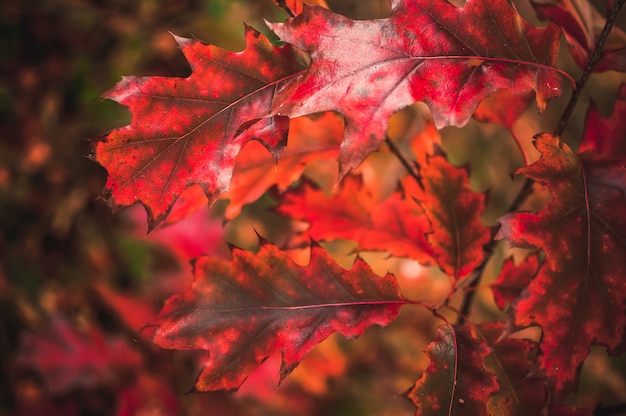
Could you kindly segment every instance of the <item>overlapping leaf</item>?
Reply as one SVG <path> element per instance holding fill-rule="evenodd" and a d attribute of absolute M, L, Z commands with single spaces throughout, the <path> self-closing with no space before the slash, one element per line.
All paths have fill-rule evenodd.
<path fill-rule="evenodd" d="M 523 339 L 507 338 L 499 339 L 504 329 L 504 323 L 484 323 L 479 326 L 479 330 L 491 348 L 491 354 L 486 360 L 487 368 L 491 369 L 497 377 L 499 391 L 489 399 L 488 406 L 490 414 L 502 416 L 528 416 L 541 414 L 547 403 L 548 397 L 545 384 L 542 379 L 530 376 L 532 362 L 528 356 L 537 348 L 536 343 Z"/>
<path fill-rule="evenodd" d="M 430 360 L 430 364 L 426 371 L 413 387 L 407 393 L 407 398 L 413 402 L 417 407 L 416 415 L 459 415 L 463 414 L 474 415 L 487 415 L 487 401 L 491 394 L 497 391 L 496 376 L 485 369 L 484 360 L 489 354 L 490 350 L 486 343 L 478 338 L 474 330 L 463 326 L 442 325 L 438 329 L 438 338 L 429 345 L 426 352 Z"/>
<path fill-rule="evenodd" d="M 454 167 L 444 157 L 436 156 L 428 159 L 420 168 L 423 190 L 418 188 L 412 193 L 424 210 L 426 216 L 430 222 L 433 231 L 427 237 L 439 265 L 443 271 L 456 279 L 463 278 L 482 262 L 485 255 L 483 247 L 491 238 L 491 234 L 488 228 L 481 224 L 480 217 L 485 207 L 485 195 L 473 192 L 469 186 L 469 176 L 466 169 Z"/>
<path fill-rule="evenodd" d="M 530 0 L 540 18 L 547 18 L 561 27 L 574 59 L 581 68 L 585 68 L 605 25 L 605 19 L 594 7 L 589 0 L 559 0 L 555 3 L 547 0 Z M 600 72 L 611 70 L 626 72 L 626 34 L 621 29 L 616 27 L 611 32 L 603 51 L 599 62 L 594 66 L 593 71 Z"/>
<path fill-rule="evenodd" d="M 520 264 L 516 266 L 512 257 L 508 258 L 504 263 L 501 271 L 498 277 L 490 286 L 493 291 L 496 303 L 500 309 L 504 309 L 507 303 L 513 303 L 514 301 L 528 285 L 537 272 L 540 262 L 537 254 L 531 254 Z"/>
<path fill-rule="evenodd" d="M 424 264 L 432 263 L 432 252 L 424 234 L 432 229 L 417 204 L 397 192 L 384 201 L 376 201 L 363 186 L 360 178 L 356 176 L 347 176 L 343 181 L 338 192 L 329 197 L 306 182 L 298 188 L 283 195 L 277 211 L 292 218 L 305 221 L 311 225 L 307 232 L 315 240 L 325 240 L 346 239 L 358 242 L 360 250 L 373 250 L 388 251 L 392 255 L 398 257 L 408 257 L 419 261 Z"/>
<path fill-rule="evenodd" d="M 554 199 L 539 213 L 519 212 L 505 215 L 500 221 L 502 226 L 498 237 L 506 237 L 515 246 L 541 248 L 547 256 L 537 275 L 511 308 L 513 322 L 518 326 L 540 325 L 543 331 L 538 360 L 541 368 L 552 382 L 557 400 L 561 400 L 576 387 L 581 366 L 592 344 L 606 345 L 613 354 L 623 341 L 626 322 L 624 307 L 626 299 L 626 263 L 622 260 L 626 249 L 626 172 L 623 161 L 607 159 L 586 153 L 577 155 L 555 137 L 548 134 L 536 136 L 536 146 L 543 156 L 535 163 L 517 171 L 547 187 Z"/>
<path fill-rule="evenodd" d="M 64 318 L 56 317 L 51 322 L 51 326 L 48 332 L 37 334 L 28 334 L 23 337 L 17 362 L 21 365 L 36 371 L 41 375 L 52 395 L 64 394 L 73 389 L 82 389 L 117 383 L 118 371 L 134 369 L 142 365 L 142 359 L 140 354 L 129 346 L 125 340 L 119 337 L 107 339 L 98 327 L 90 327 L 83 332 L 73 328 Z"/>
<path fill-rule="evenodd" d="M 591 416 L 589 409 L 575 408 L 569 405 L 554 403 L 547 390 L 545 381 L 542 377 L 532 374 L 532 362 L 530 358 L 536 349 L 536 343 L 520 338 L 507 338 L 499 339 L 505 326 L 501 323 L 486 323 L 479 325 L 479 330 L 491 348 L 491 354 L 485 361 L 488 368 L 496 374 L 499 387 L 498 392 L 489 399 L 487 406 L 491 415 L 506 416 L 531 416 L 543 414 L 553 416 L 561 415 L 582 416 Z"/>
<path fill-rule="evenodd" d="M 505 0 L 470 0 L 462 7 L 456 7 L 449 2 L 426 0 L 391 0 L 392 12 L 389 18 L 370 21 L 355 21 L 318 7 L 306 7 L 300 15 L 284 23 L 270 25 L 282 40 L 311 53 L 312 63 L 306 72 L 296 77 L 274 99 L 274 113 L 292 117 L 322 111 L 339 111 L 346 118 L 346 133 L 339 157 L 342 173 L 353 169 L 370 153 L 376 149 L 383 138 L 389 117 L 396 111 L 416 101 L 424 101 L 430 106 L 437 127 L 465 124 L 481 100 L 500 89 L 508 89 L 515 94 L 535 91 L 540 109 L 551 98 L 559 94 L 560 79 L 553 68 L 559 44 L 557 27 L 552 25 L 544 29 L 533 27 L 523 20 Z"/>
<path fill-rule="evenodd" d="M 609 118 L 603 118 L 598 109 L 592 101 L 587 112 L 586 119 L 584 139 L 580 147 L 579 151 L 593 150 L 600 154 L 609 157 L 626 157 L 626 142 L 623 138 L 626 127 L 626 84 L 622 84 L 612 113 Z"/>
<path fill-rule="evenodd" d="M 191 289 L 168 300 L 157 321 L 153 341 L 160 347 L 178 349 L 203 349 L 209 351 L 195 385 L 197 391 L 237 389 L 253 370 L 277 350 L 282 351 L 281 380 L 290 373 L 311 349 L 335 331 L 352 338 L 361 335 L 366 328 L 374 324 L 385 326 L 395 319 L 405 301 L 399 293 L 396 281 L 390 274 L 380 278 L 359 258 L 351 270 L 345 270 L 335 263 L 321 247 L 313 244 L 310 265 L 298 266 L 283 252 L 270 244 L 263 244 L 257 254 L 233 248 L 233 260 L 229 262 L 208 257 L 200 257 L 194 264 L 195 281 Z"/>
<path fill-rule="evenodd" d="M 246 27 L 246 50 L 234 53 L 190 39 L 175 37 L 192 70 L 188 78 L 143 77 L 126 77 L 103 96 L 129 107 L 132 114 L 131 124 L 108 133 L 94 144 L 94 157 L 109 173 L 105 191 L 110 205 L 117 208 L 140 202 L 147 208 L 149 225 L 151 229 L 164 219 L 179 195 L 192 184 L 199 184 L 212 202 L 218 195 L 227 190 L 236 157 L 241 147 L 252 138 L 258 138 L 277 155 L 287 139 L 288 121 L 285 117 L 266 118 L 276 90 L 280 84 L 304 67 L 300 53 L 289 45 L 275 47 L 262 35 L 251 28 Z"/>
<path fill-rule="evenodd" d="M 272 156 L 262 149 L 259 149 L 259 144 L 252 142 L 239 153 L 228 192 L 225 196 L 230 201 L 225 214 L 226 218 L 233 218 L 238 215 L 245 204 L 255 201 L 273 185 L 281 192 L 298 179 L 304 170 L 306 163 L 316 160 L 335 160 L 338 154 L 343 130 L 343 124 L 339 116 L 333 113 L 326 113 L 314 118 L 302 117 L 291 120 L 288 145 L 282 153 L 278 165 Z"/>

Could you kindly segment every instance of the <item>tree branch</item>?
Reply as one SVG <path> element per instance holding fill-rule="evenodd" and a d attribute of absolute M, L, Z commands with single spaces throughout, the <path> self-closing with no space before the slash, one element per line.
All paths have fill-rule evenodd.
<path fill-rule="evenodd" d="M 481 277 L 495 247 L 496 242 L 493 238 L 496 235 L 494 231 L 492 238 L 487 245 L 483 248 L 491 255 L 485 257 L 482 263 L 473 270 L 471 275 L 466 278 L 468 279 L 472 279 L 469 284 L 464 285 L 464 287 L 466 294 L 460 309 L 458 324 L 463 324 L 466 316 L 469 316 L 471 305 L 475 296 L 475 289 L 478 285 Z M 532 192 L 534 181 L 530 179 L 526 178 L 516 197 L 512 202 L 506 212 L 513 212 L 518 210 Z"/>
<path fill-rule="evenodd" d="M 417 181 L 420 186 L 422 186 L 422 182 L 421 177 L 419 173 L 415 168 L 402 154 L 399 149 L 387 135 L 385 138 L 385 142 L 389 148 L 391 152 L 397 157 L 400 162 L 411 176 Z"/>
<path fill-rule="evenodd" d="M 618 16 L 620 11 L 626 0 L 616 0 L 613 4 L 611 9 L 608 14 L 606 22 L 602 32 L 596 44 L 595 48 L 579 81 L 578 81 L 566 108 L 553 134 L 557 137 L 562 135 L 568 122 L 581 95 L 583 89 L 594 67 L 602 57 L 603 48 L 608 38 L 610 32 Z"/>

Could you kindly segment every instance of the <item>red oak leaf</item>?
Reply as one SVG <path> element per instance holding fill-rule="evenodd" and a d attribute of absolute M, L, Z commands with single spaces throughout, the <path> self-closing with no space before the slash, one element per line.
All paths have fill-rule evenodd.
<path fill-rule="evenodd" d="M 436 156 L 428 159 L 426 163 L 421 165 L 420 172 L 423 189 L 413 188 L 417 191 L 412 194 L 417 200 L 431 224 L 432 232 L 426 235 L 439 265 L 444 272 L 457 280 L 463 278 L 482 262 L 485 254 L 482 246 L 492 238 L 488 227 L 481 224 L 480 218 L 485 206 L 485 195 L 473 192 L 469 186 L 469 176 L 466 169 L 454 167 L 444 157 Z"/>
<path fill-rule="evenodd" d="M 457 326 L 443 325 L 438 328 L 439 337 L 427 347 L 426 353 L 430 360 L 430 365 L 422 376 L 417 382 L 407 393 L 407 398 L 417 406 L 416 415 L 456 415 L 460 414 L 477 415 L 488 415 L 486 401 L 498 388 L 495 375 L 487 371 L 484 365 L 484 359 L 489 355 L 490 350 L 486 343 L 478 338 L 474 330 L 464 326 Z"/>
<path fill-rule="evenodd" d="M 367 21 L 355 21 L 319 7 L 306 7 L 301 14 L 283 23 L 269 25 L 282 40 L 311 53 L 312 62 L 308 70 L 294 78 L 274 99 L 274 114 L 292 117 L 323 111 L 337 111 L 344 115 L 346 122 L 345 138 L 340 149 L 340 170 L 344 173 L 356 167 L 368 154 L 377 149 L 384 137 L 389 117 L 398 110 L 417 101 L 424 101 L 430 108 L 437 128 L 448 125 L 463 126 L 481 100 L 500 89 L 508 89 L 515 94 L 536 91 L 538 107 L 543 108 L 547 100 L 559 94 L 561 81 L 554 66 L 559 44 L 558 27 L 551 25 L 544 29 L 533 27 L 522 19 L 506 0 L 468 0 L 461 9 L 446 1 L 418 0 L 391 0 L 392 12 L 390 18 Z"/>
<path fill-rule="evenodd" d="M 192 70 L 188 78 L 143 77 L 126 77 L 103 96 L 129 107 L 133 117 L 130 125 L 114 130 L 94 143 L 94 157 L 109 173 L 105 191 L 110 205 L 116 209 L 141 202 L 148 212 L 149 229 L 153 228 L 166 217 L 178 196 L 189 186 L 196 183 L 201 186 L 211 202 L 228 187 L 236 157 L 241 147 L 252 138 L 258 138 L 277 155 L 287 138 L 288 120 L 283 117 L 262 118 L 268 115 L 271 101 L 278 86 L 304 67 L 299 52 L 289 46 L 275 47 L 263 35 L 246 26 L 246 49 L 242 52 L 231 52 L 190 39 L 175 37 Z"/>
<path fill-rule="evenodd" d="M 430 264 L 432 260 L 432 252 L 424 234 L 431 231 L 430 224 L 417 204 L 397 192 L 384 201 L 376 201 L 363 186 L 359 176 L 346 176 L 341 184 L 341 188 L 333 195 L 329 197 L 306 181 L 299 187 L 282 195 L 277 211 L 292 218 L 308 222 L 311 227 L 306 231 L 314 240 L 323 241 L 345 239 L 358 242 L 360 250 L 387 251 L 394 257 L 407 257 L 417 260 L 423 264 Z"/>
<path fill-rule="evenodd" d="M 142 360 L 140 354 L 129 346 L 123 338 L 106 339 L 97 327 L 90 327 L 87 331 L 81 332 L 72 327 L 66 320 L 59 318 L 54 318 L 49 332 L 38 334 L 28 334 L 22 338 L 22 342 L 17 360 L 19 364 L 32 368 L 39 372 L 44 379 L 51 394 L 56 395 L 66 393 L 73 389 L 89 388 L 119 382 L 120 371 L 136 368 L 141 365 Z"/>
<path fill-rule="evenodd" d="M 162 348 L 183 349 L 203 349 L 209 352 L 195 385 L 197 391 L 237 389 L 254 369 L 277 350 L 282 350 L 281 380 L 292 371 L 311 349 L 335 331 L 349 337 L 359 336 L 368 327 L 375 324 L 385 326 L 395 319 L 402 305 L 407 303 L 399 293 L 397 283 L 391 274 L 380 278 L 359 258 L 351 270 L 343 270 L 319 245 L 313 244 L 309 266 L 298 266 L 283 252 L 270 244 L 263 244 L 257 254 L 234 248 L 232 262 L 206 257 L 199 258 L 194 265 L 195 280 L 192 289 L 168 299 L 157 321 L 153 341 Z"/>
<path fill-rule="evenodd" d="M 536 343 L 523 339 L 507 338 L 499 339 L 504 329 L 504 323 L 484 323 L 479 326 L 480 331 L 491 348 L 491 355 L 486 359 L 487 367 L 496 374 L 500 390 L 488 400 L 489 414 L 507 416 L 539 415 L 546 406 L 549 398 L 544 380 L 529 375 L 533 364 L 529 357 L 537 347 Z"/>
<path fill-rule="evenodd" d="M 538 213 L 526 212 L 509 213 L 500 219 L 502 226 L 497 238 L 507 238 L 513 246 L 541 248 L 547 256 L 537 275 L 522 294 L 511 306 L 512 323 L 518 326 L 540 325 L 543 331 L 538 360 L 540 367 L 553 383 L 556 399 L 560 400 L 575 389 L 582 364 L 592 344 L 603 344 L 613 355 L 623 339 L 626 322 L 624 304 L 626 297 L 626 263 L 622 261 L 626 248 L 626 172 L 623 161 L 607 159 L 587 153 L 576 155 L 566 144 L 560 144 L 558 138 L 548 134 L 536 136 L 535 145 L 542 155 L 538 161 L 517 171 L 544 186 L 552 193 L 553 200 Z"/>
<path fill-rule="evenodd" d="M 226 210 L 225 217 L 231 219 L 237 216 L 245 204 L 255 201 L 272 186 L 276 185 L 280 192 L 284 191 L 301 176 L 307 162 L 315 160 L 329 159 L 333 161 L 337 157 L 343 131 L 343 122 L 339 116 L 333 113 L 326 113 L 314 118 L 302 117 L 291 119 L 290 124 L 288 145 L 281 154 L 278 164 L 270 154 L 263 149 L 259 149 L 260 144 L 253 142 L 244 147 L 237 158 L 235 168 L 228 192 L 225 197 L 229 198 L 230 202 Z"/>
<path fill-rule="evenodd" d="M 547 389 L 545 379 L 531 374 L 533 363 L 529 356 L 533 356 L 538 344 L 525 339 L 515 338 L 500 338 L 505 326 L 501 323 L 485 323 L 478 326 L 479 330 L 491 348 L 491 354 L 485 361 L 488 369 L 496 375 L 500 390 L 490 398 L 487 405 L 491 415 L 505 416 L 558 415 L 592 415 L 588 409 L 579 409 L 565 405 L 553 403 Z"/>
<path fill-rule="evenodd" d="M 498 277 L 490 286 L 493 292 L 497 306 L 503 310 L 507 303 L 513 303 L 514 301 L 528 285 L 537 272 L 540 264 L 538 254 L 533 254 L 525 258 L 523 262 L 516 266 L 512 257 L 508 258 L 504 263 L 501 271 Z"/>
<path fill-rule="evenodd" d="M 548 0 L 530 0 L 540 18 L 549 19 L 561 27 L 574 59 L 581 68 L 585 68 L 594 49 L 605 25 L 605 20 L 588 0 L 559 0 L 555 3 Z M 626 72 L 626 34 L 621 29 L 614 27 L 610 34 L 599 61 L 593 68 L 593 72 L 602 72 L 612 70 Z"/>
<path fill-rule="evenodd" d="M 623 139 L 624 131 L 626 131 L 626 84 L 622 84 L 611 116 L 607 119 L 603 118 L 600 114 L 595 104 L 591 101 L 586 117 L 586 124 L 584 139 L 580 146 L 579 151 L 593 150 L 600 154 L 609 157 L 626 157 L 626 140 Z"/>

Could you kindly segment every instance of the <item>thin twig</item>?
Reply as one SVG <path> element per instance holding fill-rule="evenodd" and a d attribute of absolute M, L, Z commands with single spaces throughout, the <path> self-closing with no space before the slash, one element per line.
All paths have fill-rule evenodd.
<path fill-rule="evenodd" d="M 558 125 L 554 131 L 554 136 L 561 136 L 563 133 L 568 122 L 581 95 L 583 89 L 594 67 L 602 57 L 603 48 L 608 38 L 610 32 L 618 16 L 620 11 L 626 0 L 616 0 L 613 5 L 607 16 L 606 23 L 586 66 L 580 80 L 578 81 L 566 108 L 563 113 Z"/>
<path fill-rule="evenodd" d="M 411 164 L 402 154 L 399 149 L 387 135 L 385 138 L 385 142 L 389 148 L 391 152 L 397 157 L 400 162 L 411 176 L 416 179 L 416 180 L 421 187 L 422 181 L 421 177 L 416 169 Z"/>
<path fill-rule="evenodd" d="M 466 293 L 461 306 L 459 315 L 458 324 L 463 324 L 466 316 L 469 316 L 470 310 L 476 291 L 475 289 L 478 284 L 486 266 L 491 256 L 486 256 L 482 263 L 472 271 L 472 275 L 468 276 L 467 279 L 471 279 L 469 284 L 465 285 L 464 289 Z M 516 197 L 511 203 L 506 212 L 513 212 L 518 210 L 532 192 L 534 181 L 528 178 L 526 178 Z M 492 233 L 492 237 L 488 244 L 483 249 L 492 255 L 496 242 L 494 239 L 496 233 Z"/>
<path fill-rule="evenodd" d="M 284 10 L 292 18 L 296 16 L 296 15 L 292 9 L 287 5 L 286 0 L 274 0 L 277 6 L 278 7 Z"/>

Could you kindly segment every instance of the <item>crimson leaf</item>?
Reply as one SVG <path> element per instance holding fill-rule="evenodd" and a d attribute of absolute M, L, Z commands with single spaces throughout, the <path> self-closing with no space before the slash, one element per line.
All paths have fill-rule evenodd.
<path fill-rule="evenodd" d="M 264 118 L 268 113 L 271 101 L 279 85 L 304 67 L 299 52 L 288 45 L 276 48 L 262 34 L 246 26 L 246 49 L 242 52 L 231 52 L 191 39 L 175 37 L 192 70 L 188 78 L 141 77 L 126 77 L 103 96 L 129 107 L 133 117 L 130 125 L 114 130 L 94 143 L 94 157 L 109 173 L 105 191 L 110 205 L 117 209 L 140 201 L 146 208 L 150 230 L 166 218 L 176 199 L 187 187 L 196 183 L 201 186 L 211 202 L 228 188 L 236 156 L 243 145 L 252 138 L 260 139 L 277 156 L 287 138 L 288 120 L 282 117 Z"/>
<path fill-rule="evenodd" d="M 392 275 L 379 277 L 359 258 L 351 270 L 343 270 L 319 245 L 313 244 L 309 266 L 299 266 L 275 246 L 264 243 L 257 254 L 234 248 L 231 262 L 205 256 L 196 260 L 194 266 L 195 281 L 191 289 L 168 300 L 155 324 L 157 328 L 152 340 L 162 348 L 181 349 L 203 349 L 209 352 L 195 385 L 197 391 L 237 389 L 255 368 L 278 349 L 283 353 L 280 375 L 281 380 L 288 375 L 314 346 L 335 332 L 351 337 L 360 336 L 367 327 L 375 324 L 385 326 L 396 318 L 402 305 L 408 302 L 399 294 L 397 283 Z"/>
<path fill-rule="evenodd" d="M 391 0 L 392 12 L 390 18 L 368 21 L 355 21 L 319 7 L 306 7 L 302 13 L 283 24 L 269 24 L 282 40 L 311 53 L 312 62 L 307 71 L 295 77 L 274 99 L 274 114 L 292 117 L 323 111 L 338 111 L 346 118 L 345 138 L 340 151 L 340 169 L 344 173 L 354 168 L 370 153 L 376 149 L 383 138 L 389 117 L 396 111 L 416 101 L 424 101 L 430 108 L 437 128 L 449 125 L 463 126 L 481 100 L 500 89 L 508 89 L 515 94 L 536 91 L 538 107 L 543 108 L 547 100 L 559 94 L 560 80 L 554 67 L 559 44 L 558 27 L 551 25 L 544 29 L 534 27 L 524 21 L 506 0 L 468 0 L 462 8 L 445 1 L 419 0 Z"/>
<path fill-rule="evenodd" d="M 490 240 L 491 236 L 489 229 L 481 224 L 480 217 L 485 207 L 485 195 L 473 192 L 469 186 L 469 175 L 466 169 L 456 167 L 449 163 L 444 157 L 437 156 L 428 158 L 426 163 L 422 164 L 420 171 L 424 190 L 418 189 L 414 194 L 430 222 L 433 231 L 426 236 L 436 256 L 439 265 L 443 271 L 457 280 L 463 278 L 482 262 L 485 254 L 482 247 Z"/>
<path fill-rule="evenodd" d="M 384 201 L 376 201 L 363 185 L 359 176 L 346 176 L 338 192 L 329 197 L 306 181 L 298 188 L 284 194 L 280 204 L 277 208 L 278 212 L 309 223 L 311 227 L 306 231 L 316 240 L 348 239 L 359 243 L 358 250 L 388 251 L 392 255 L 398 257 L 409 257 L 419 261 L 423 264 L 430 264 L 432 260 L 432 251 L 424 234 L 431 231 L 430 225 L 419 206 L 400 192 L 396 192 Z"/>
<path fill-rule="evenodd" d="M 429 345 L 426 352 L 430 360 L 430 364 L 426 371 L 413 387 L 408 391 L 407 396 L 418 408 L 416 415 L 427 415 L 431 416 L 446 415 L 487 415 L 487 399 L 498 389 L 495 375 L 487 371 L 484 365 L 484 359 L 489 355 L 490 350 L 486 343 L 478 338 L 474 330 L 464 326 L 457 326 L 443 325 L 438 328 L 438 338 Z"/>
<path fill-rule="evenodd" d="M 538 161 L 517 171 L 544 186 L 552 193 L 553 199 L 540 213 L 518 212 L 507 214 L 500 219 L 502 226 L 497 237 L 506 237 L 514 246 L 541 248 L 547 256 L 537 275 L 511 307 L 512 322 L 518 326 L 541 325 L 543 332 L 538 360 L 540 367 L 552 382 L 557 400 L 561 400 L 576 387 L 580 370 L 592 344 L 606 345 L 610 353 L 614 353 L 624 338 L 626 289 L 626 263 L 622 260 L 626 247 L 626 173 L 624 161 L 607 159 L 589 153 L 577 154 L 551 134 L 543 134 L 536 137 L 536 146 L 543 156 Z"/>
<path fill-rule="evenodd" d="M 496 303 L 499 308 L 504 309 L 507 303 L 512 303 L 521 293 L 527 286 L 538 270 L 540 262 L 537 254 L 533 254 L 525 258 L 523 262 L 516 266 L 514 263 L 513 257 L 509 257 L 504 263 L 501 271 L 498 277 L 490 286 L 494 294 Z"/>
<path fill-rule="evenodd" d="M 607 119 L 603 118 L 600 114 L 598 109 L 592 101 L 587 111 L 585 127 L 585 137 L 580 147 L 579 151 L 592 150 L 608 157 L 626 157 L 626 140 L 621 139 L 626 127 L 626 84 L 622 84 L 611 116 Z"/>

